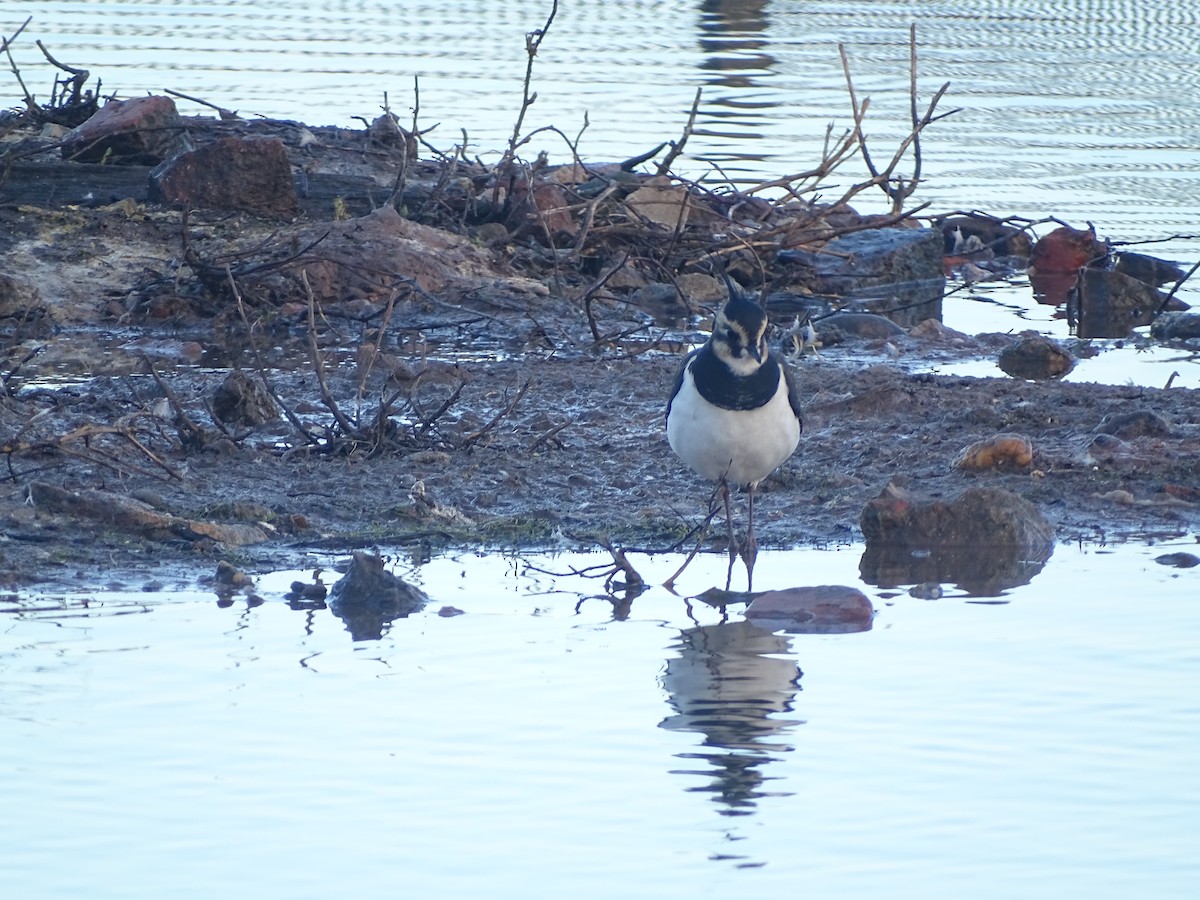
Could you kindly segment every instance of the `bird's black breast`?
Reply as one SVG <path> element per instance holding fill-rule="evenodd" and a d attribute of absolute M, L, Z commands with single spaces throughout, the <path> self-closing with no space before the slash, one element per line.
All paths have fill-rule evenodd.
<path fill-rule="evenodd" d="M 744 376 L 738 375 L 716 356 L 710 345 L 706 344 L 697 351 L 691 366 L 691 370 L 696 387 L 701 396 L 710 403 L 730 410 L 746 410 L 755 409 L 768 403 L 777 391 L 782 374 L 779 362 L 770 356 L 754 374 Z"/>

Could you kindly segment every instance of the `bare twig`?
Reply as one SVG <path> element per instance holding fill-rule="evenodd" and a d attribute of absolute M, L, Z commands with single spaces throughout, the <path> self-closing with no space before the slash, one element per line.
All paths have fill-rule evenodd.
<path fill-rule="evenodd" d="M 703 89 L 697 88 L 688 118 L 679 140 L 671 142 L 671 148 L 657 168 L 657 174 L 662 175 L 667 173 L 676 160 L 682 153 L 688 139 L 694 131 L 694 126 Z"/>
<path fill-rule="evenodd" d="M 558 0 L 552 0 L 552 8 L 542 28 L 525 34 L 527 58 L 521 105 L 507 149 L 496 167 L 497 177 L 493 190 L 492 202 L 494 206 L 498 201 L 501 180 L 511 180 L 513 176 L 512 168 L 517 150 L 522 143 L 521 132 L 527 111 L 537 99 L 537 93 L 531 91 L 532 74 L 535 59 L 542 43 L 549 31 L 558 11 Z"/>

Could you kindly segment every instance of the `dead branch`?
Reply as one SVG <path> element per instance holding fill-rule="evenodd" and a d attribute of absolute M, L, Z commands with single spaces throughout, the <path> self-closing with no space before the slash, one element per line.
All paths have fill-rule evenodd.
<path fill-rule="evenodd" d="M 839 51 L 851 104 L 854 123 L 854 134 L 858 148 L 871 177 L 868 181 L 852 187 L 840 202 L 845 202 L 852 196 L 873 185 L 878 185 L 892 202 L 893 212 L 899 212 L 919 184 L 921 167 L 920 134 L 929 124 L 960 111 L 956 109 L 935 116 L 937 106 L 951 84 L 945 82 L 935 93 L 923 115 L 918 115 L 916 26 L 910 27 L 910 132 L 899 144 L 887 166 L 882 170 L 877 167 L 870 153 L 863 127 L 869 104 L 869 97 L 859 103 L 851 74 L 848 54 L 844 44 L 839 44 Z M 913 175 L 907 179 L 895 177 L 895 171 L 911 146 L 914 160 Z"/>
<path fill-rule="evenodd" d="M 527 111 L 537 99 L 537 92 L 531 92 L 532 71 L 537 54 L 556 16 L 558 9 L 558 0 L 552 0 L 552 8 L 542 28 L 525 34 L 527 58 L 521 105 L 507 149 L 496 167 L 497 178 L 493 190 L 492 202 L 494 208 L 498 202 L 501 180 L 511 181 L 513 176 L 512 167 L 518 148 L 522 145 L 521 133 Z"/>
<path fill-rule="evenodd" d="M 671 148 L 657 168 L 657 174 L 662 175 L 667 173 L 676 160 L 682 153 L 688 139 L 694 131 L 694 126 L 703 89 L 697 88 L 688 118 L 679 140 L 671 142 Z"/>
<path fill-rule="evenodd" d="M 464 438 L 461 444 L 461 449 L 469 449 L 490 432 L 505 418 L 513 412 L 532 384 L 532 379 L 527 379 L 518 389 L 515 394 L 493 417 L 486 425 Z"/>
<path fill-rule="evenodd" d="M 614 275 L 624 267 L 630 257 L 627 250 L 620 260 L 611 267 L 585 291 L 581 298 L 593 338 L 598 345 L 603 340 L 592 309 L 592 302 L 595 295 Z"/>
<path fill-rule="evenodd" d="M 317 381 L 321 400 L 332 415 L 336 423 L 345 435 L 355 434 L 358 429 L 345 417 L 329 390 L 325 376 L 323 363 L 317 343 L 315 318 L 316 300 L 305 270 L 301 270 L 300 277 L 308 301 L 307 336 L 307 344 L 310 362 Z"/>
<path fill-rule="evenodd" d="M 164 93 L 210 108 L 217 112 L 219 117 L 223 121 L 237 121 L 241 119 L 237 111 L 232 111 L 205 100 L 170 89 L 164 89 Z"/>

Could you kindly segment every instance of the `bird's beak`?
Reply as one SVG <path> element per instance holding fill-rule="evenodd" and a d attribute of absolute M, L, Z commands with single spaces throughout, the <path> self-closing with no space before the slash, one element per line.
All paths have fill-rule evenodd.
<path fill-rule="evenodd" d="M 761 344 L 756 344 L 748 348 L 748 349 L 755 361 L 761 364 L 763 360 L 762 359 Z"/>

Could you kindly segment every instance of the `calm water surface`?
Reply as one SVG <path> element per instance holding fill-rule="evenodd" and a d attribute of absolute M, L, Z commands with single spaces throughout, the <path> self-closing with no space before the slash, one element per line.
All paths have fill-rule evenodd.
<path fill-rule="evenodd" d="M 845 635 L 773 635 L 657 588 L 638 598 L 623 621 L 592 581 L 565 573 L 602 560 L 577 553 L 527 559 L 466 556 L 397 568 L 433 594 L 430 610 L 395 622 L 380 640 L 355 642 L 329 610 L 296 611 L 281 599 L 295 572 L 260 577 L 261 606 L 225 606 L 192 585 L 8 598 L 0 609 L 0 736 L 3 742 L 0 884 L 7 897 L 345 897 L 357 893 L 452 897 L 746 896 L 768 891 L 819 897 L 1186 897 L 1200 878 L 1198 807 L 1200 569 L 1176 570 L 1152 562 L 1159 553 L 1196 546 L 1061 547 L 1032 583 L 996 598 L 969 598 L 952 589 L 936 602 L 860 584 L 858 548 L 764 553 L 756 577 L 759 588 L 820 583 L 859 585 L 879 610 L 872 631 Z M 680 586 L 694 592 L 724 578 L 721 557 L 696 562 Z M 633 557 L 650 580 L 666 578 L 678 559 Z M 466 611 L 451 619 L 435 614 L 446 603 Z"/>

